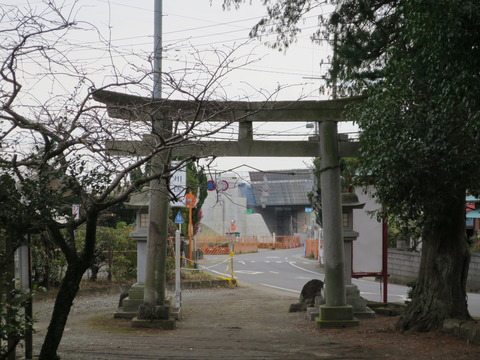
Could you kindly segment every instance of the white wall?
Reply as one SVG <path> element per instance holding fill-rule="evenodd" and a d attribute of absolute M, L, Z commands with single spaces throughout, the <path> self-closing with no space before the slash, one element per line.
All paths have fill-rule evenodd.
<path fill-rule="evenodd" d="M 218 190 L 208 191 L 208 195 L 202 207 L 203 216 L 201 223 L 218 233 L 223 234 L 227 233 L 233 220 L 235 221 L 236 231 L 243 235 L 247 234 L 246 213 L 246 198 L 240 197 L 240 192 L 238 186 L 242 181 L 239 177 L 233 176 L 227 176 L 223 175 L 221 179 L 217 178 L 217 180 L 225 180 L 228 184 L 228 189 L 224 191 Z"/>
<path fill-rule="evenodd" d="M 353 242 L 353 261 L 352 268 L 354 272 L 381 272 L 382 268 L 382 223 L 376 220 L 376 216 L 373 217 L 367 212 L 381 208 L 379 204 L 375 202 L 371 195 L 373 188 L 369 187 L 366 195 L 362 189 L 355 189 L 360 202 L 365 203 L 364 208 L 353 210 L 353 230 L 358 232 L 359 236 L 357 240 Z"/>

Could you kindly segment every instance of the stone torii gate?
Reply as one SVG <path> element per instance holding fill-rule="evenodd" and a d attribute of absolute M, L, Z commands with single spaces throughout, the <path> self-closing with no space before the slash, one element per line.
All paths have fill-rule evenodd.
<path fill-rule="evenodd" d="M 344 255 L 339 158 L 355 156 L 358 149 L 358 142 L 351 142 L 346 139 L 339 139 L 337 131 L 337 122 L 346 120 L 343 115 L 346 105 L 361 100 L 361 98 L 350 98 L 320 101 L 228 102 L 207 101 L 200 103 L 188 101 L 146 98 L 97 89 L 92 95 L 96 101 L 106 104 L 109 116 L 122 119 L 150 121 L 164 119 L 169 113 L 175 114 L 179 111 L 187 115 L 200 110 L 211 113 L 208 122 L 221 121 L 239 122 L 238 141 L 184 141 L 172 150 L 172 156 L 190 156 L 194 153 L 197 158 L 212 156 L 226 157 L 230 156 L 249 157 L 253 156 L 276 157 L 321 157 L 321 181 L 325 254 L 325 305 L 321 305 L 316 327 L 343 327 L 357 325 L 358 321 L 353 316 L 353 307 L 346 304 L 344 269 Z M 253 122 L 319 122 L 319 136 L 307 141 L 259 141 L 253 139 Z M 145 156 L 150 154 L 150 146 L 152 135 L 143 135 L 143 141 L 113 141 L 106 144 L 109 153 L 121 156 Z M 212 109 L 223 109 L 214 113 Z"/>

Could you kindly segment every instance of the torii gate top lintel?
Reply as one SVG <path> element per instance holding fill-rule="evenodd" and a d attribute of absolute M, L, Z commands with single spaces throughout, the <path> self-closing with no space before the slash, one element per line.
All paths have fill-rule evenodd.
<path fill-rule="evenodd" d="M 175 112 L 179 110 L 192 111 L 201 108 L 211 112 L 213 116 L 209 117 L 209 121 L 224 121 L 227 113 L 234 114 L 233 122 L 236 118 L 249 122 L 259 121 L 282 122 L 294 122 L 335 121 L 346 121 L 343 115 L 346 105 L 360 101 L 364 97 L 353 97 L 330 100 L 294 100 L 272 101 L 215 101 L 209 100 L 201 101 L 157 99 L 125 94 L 104 90 L 97 90 L 93 92 L 94 100 L 106 104 L 108 109 L 109 115 L 113 117 L 134 120 L 131 116 L 135 113 L 151 114 L 159 111 L 163 114 L 167 114 L 171 111 Z M 217 110 L 219 117 L 214 115 Z"/>

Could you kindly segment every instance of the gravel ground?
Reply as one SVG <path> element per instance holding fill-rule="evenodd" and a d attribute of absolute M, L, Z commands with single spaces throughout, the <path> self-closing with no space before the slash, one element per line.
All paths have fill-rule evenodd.
<path fill-rule="evenodd" d="M 361 320 L 358 327 L 347 329 L 315 330 L 313 322 L 306 319 L 305 313 L 288 313 L 289 305 L 297 301 L 296 297 L 278 292 L 240 286 L 236 288 L 223 288 L 183 291 L 182 319 L 177 322 L 177 329 L 170 331 L 132 328 L 128 320 L 112 319 L 118 303 L 118 294 L 109 295 L 85 296 L 77 298 L 71 312 L 59 351 L 63 359 L 83 360 L 162 359 L 260 359 L 277 360 L 290 359 L 294 360 L 327 359 L 415 359 L 419 360 L 434 359 L 480 359 L 480 347 L 443 333 L 416 334 L 395 332 L 390 329 L 396 319 L 378 316 L 374 319 Z M 48 325 L 49 315 L 53 307 L 53 301 L 35 302 L 34 311 L 39 312 L 34 339 L 34 354 L 38 354 Z"/>

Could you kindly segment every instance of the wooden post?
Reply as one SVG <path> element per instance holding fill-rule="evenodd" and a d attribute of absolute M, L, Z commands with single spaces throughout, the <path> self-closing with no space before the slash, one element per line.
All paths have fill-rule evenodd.
<path fill-rule="evenodd" d="M 192 254 L 193 246 L 193 225 L 192 212 L 194 207 L 196 203 L 196 196 L 192 193 L 191 192 L 187 194 L 186 195 L 185 199 L 186 203 L 187 208 L 188 206 L 189 212 L 188 230 L 189 244 L 189 257 L 190 265 L 194 264 L 193 263 L 193 258 Z"/>

